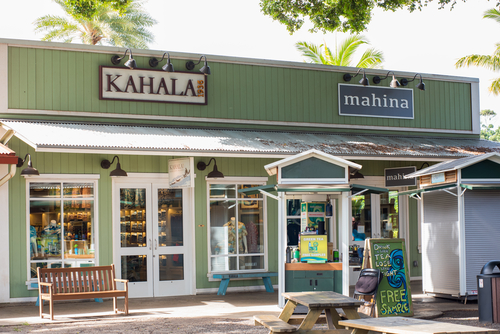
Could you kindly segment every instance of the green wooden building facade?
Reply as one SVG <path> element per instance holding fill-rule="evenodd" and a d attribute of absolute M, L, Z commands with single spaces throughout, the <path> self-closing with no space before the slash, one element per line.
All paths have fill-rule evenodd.
<path fill-rule="evenodd" d="M 0 302 L 33 300 L 38 292 L 30 286 L 37 266 L 117 265 L 119 275 L 131 279 L 131 296 L 160 296 L 182 294 L 215 293 L 220 285 L 213 273 L 277 272 L 285 259 L 278 259 L 278 223 L 278 204 L 271 198 L 262 196 L 246 197 L 238 194 L 237 189 L 275 183 L 275 177 L 268 175 L 263 166 L 312 148 L 360 164 L 363 177 L 351 175 L 351 183 L 385 188 L 384 170 L 412 166 L 418 169 L 423 165 L 498 150 L 500 146 L 480 140 L 478 79 L 422 74 L 425 91 L 417 89 L 420 77 L 411 71 L 396 73 L 396 78 L 410 81 L 407 86 L 389 89 L 389 79 L 373 85 L 373 76 L 385 77 L 388 70 L 365 70 L 370 86 L 364 87 L 358 83 L 362 73 L 350 81 L 343 80 L 346 73 L 354 75 L 358 69 L 289 62 L 214 56 L 205 56 L 212 74 L 204 75 L 199 72 L 203 62 L 188 71 L 185 63 L 199 60 L 200 54 L 170 53 L 175 72 L 161 71 L 165 60 L 153 69 L 149 64 L 151 58 L 161 59 L 163 51 L 133 50 L 137 69 L 123 67 L 128 55 L 116 66 L 110 59 L 125 52 L 120 48 L 1 39 L 0 44 L 0 94 L 1 142 L 22 158 L 28 153 L 40 175 L 27 177 L 20 175 L 22 167 L 0 189 L 5 218 L 0 220 L 0 232 L 4 236 L 2 266 L 8 269 L 8 280 L 0 282 Z M 353 196 L 352 211 L 369 237 L 404 237 L 407 241 L 411 277 L 422 277 L 418 203 L 403 196 L 396 200 L 398 191 L 408 190 L 408 186 L 396 186 L 386 195 Z M 189 188 L 172 188 L 170 176 L 177 161 L 186 165 L 194 180 Z M 264 288 L 259 280 L 232 280 L 228 291 L 250 291 Z M 399 108 L 412 113 L 410 117 L 399 117 L 390 106 L 372 118 L 371 107 L 397 103 Z M 366 90 L 366 96 L 344 95 L 340 94 L 340 86 Z M 128 177 L 114 178 L 109 175 L 116 166 L 115 155 Z M 215 163 L 224 178 L 207 178 Z M 346 105 L 359 108 L 347 115 L 338 111 Z M 338 218 L 334 213 L 330 229 L 338 229 Z M 290 211 L 288 223 L 293 223 L 298 213 Z M 103 159 L 112 162 L 108 170 L 102 167 Z M 237 217 L 238 229 L 231 225 L 231 217 Z M 14 167 L 5 165 L 1 177 Z M 209 165 L 203 170 L 197 167 L 201 161 Z"/>

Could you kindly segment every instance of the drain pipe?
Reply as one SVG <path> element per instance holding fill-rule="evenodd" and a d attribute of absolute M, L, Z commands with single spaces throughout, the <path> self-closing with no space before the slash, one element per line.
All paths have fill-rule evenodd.
<path fill-rule="evenodd" d="M 6 175 L 0 179 L 0 187 L 2 186 L 13 177 L 15 176 L 16 171 L 17 167 L 16 164 L 10 164 L 10 172 Z M 15 133 L 13 130 L 9 129 L 3 135 L 0 139 L 0 143 L 4 144 L 5 145 L 12 137 Z"/>
<path fill-rule="evenodd" d="M 0 180 L 0 187 L 2 186 L 14 176 L 16 172 L 17 167 L 16 164 L 11 164 L 10 167 L 10 172 L 1 179 Z"/>

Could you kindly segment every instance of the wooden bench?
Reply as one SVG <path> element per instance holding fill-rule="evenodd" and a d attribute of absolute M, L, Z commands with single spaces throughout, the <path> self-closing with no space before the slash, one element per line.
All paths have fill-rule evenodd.
<path fill-rule="evenodd" d="M 128 316 L 128 280 L 115 278 L 114 264 L 109 266 L 63 268 L 37 268 L 38 278 L 39 297 L 41 301 L 39 306 L 41 319 L 45 314 L 43 312 L 43 300 L 48 300 L 50 307 L 50 319 L 53 320 L 53 302 L 56 300 L 70 300 L 81 299 L 104 298 L 113 298 L 113 309 L 115 313 L 124 312 Z M 125 297 L 124 310 L 117 309 L 117 297 Z M 116 282 L 120 282 L 124 283 L 124 290 L 117 290 L 116 286 Z"/>
<path fill-rule="evenodd" d="M 221 279 L 219 289 L 217 295 L 225 295 L 230 279 L 235 278 L 262 278 L 267 292 L 274 292 L 270 277 L 278 276 L 278 273 L 268 272 L 263 272 L 261 273 L 252 273 L 230 274 L 213 274 L 213 278 L 217 279 Z"/>
<path fill-rule="evenodd" d="M 255 325 L 262 325 L 270 330 L 270 334 L 277 333 L 304 333 L 342 334 L 351 334 L 351 330 L 341 329 L 310 330 L 302 330 L 288 323 L 276 316 L 272 315 L 260 315 L 255 317 L 254 315 Z"/>

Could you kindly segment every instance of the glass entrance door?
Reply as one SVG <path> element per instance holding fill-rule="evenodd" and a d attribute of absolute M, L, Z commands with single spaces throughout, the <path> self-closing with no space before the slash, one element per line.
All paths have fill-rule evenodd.
<path fill-rule="evenodd" d="M 154 221 L 154 254 L 153 261 L 155 282 L 154 285 L 154 296 L 161 296 L 186 295 L 189 290 L 185 276 L 185 255 L 187 252 L 187 247 L 185 243 L 185 233 L 184 224 L 185 220 L 184 205 L 183 189 L 171 189 L 155 186 L 154 189 L 154 201 L 157 207 L 157 214 Z"/>
<path fill-rule="evenodd" d="M 139 185 L 130 183 L 118 185 L 115 191 L 119 202 L 117 206 L 119 210 L 118 220 L 115 219 L 115 245 L 118 244 L 115 256 L 115 264 L 121 277 L 129 280 L 129 297 L 169 296 L 190 294 L 188 282 L 185 270 L 189 254 L 186 244 L 186 223 L 187 219 L 185 211 L 186 201 L 185 191 L 180 189 L 169 189 L 166 185 L 143 182 Z"/>

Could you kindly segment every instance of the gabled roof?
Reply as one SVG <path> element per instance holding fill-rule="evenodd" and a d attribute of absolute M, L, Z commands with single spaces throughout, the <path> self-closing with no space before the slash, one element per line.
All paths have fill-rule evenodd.
<path fill-rule="evenodd" d="M 342 166 L 347 167 L 351 167 L 358 170 L 362 168 L 362 166 L 358 164 L 352 162 L 320 151 L 315 149 L 311 149 L 304 152 L 298 154 L 291 157 L 286 158 L 264 166 L 269 175 L 276 175 L 278 166 L 285 166 L 293 164 L 300 161 L 315 157 L 333 164 Z"/>
<path fill-rule="evenodd" d="M 500 164 L 500 153 L 494 152 L 463 158 L 460 159 L 442 162 L 432 166 L 422 169 L 410 174 L 405 175 L 405 178 L 412 178 L 417 177 L 423 175 L 427 175 L 432 174 L 461 169 L 475 164 L 482 161 L 486 160 L 490 160 Z"/>

